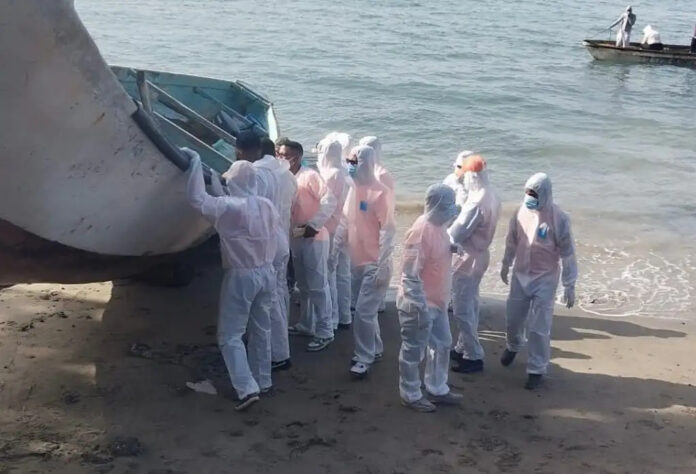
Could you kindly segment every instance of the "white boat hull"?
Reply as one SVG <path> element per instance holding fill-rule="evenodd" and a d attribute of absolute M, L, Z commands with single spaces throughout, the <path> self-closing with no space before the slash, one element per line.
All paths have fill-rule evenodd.
<path fill-rule="evenodd" d="M 678 66 L 696 67 L 696 54 L 689 53 L 689 47 L 678 45 L 665 45 L 664 50 L 651 50 L 641 48 L 639 44 L 633 43 L 627 48 L 621 48 L 614 46 L 613 42 L 608 41 L 586 40 L 582 43 L 595 60 L 602 61 L 632 63 L 661 64 L 666 64 Z"/>
<path fill-rule="evenodd" d="M 111 72 L 74 10 L 72 0 L 24 0 L 0 2 L 0 62 L 3 71 L 0 77 L 0 219 L 40 238 L 72 248 L 107 256 L 149 256 L 179 252 L 203 241 L 212 234 L 211 226 L 193 211 L 185 201 L 185 175 L 163 156 L 130 117 L 136 107 Z"/>

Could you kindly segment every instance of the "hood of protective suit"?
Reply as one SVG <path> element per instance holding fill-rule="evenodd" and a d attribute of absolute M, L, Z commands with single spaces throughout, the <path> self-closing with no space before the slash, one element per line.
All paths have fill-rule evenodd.
<path fill-rule="evenodd" d="M 337 132 L 335 131 L 328 134 L 327 135 L 324 140 L 334 141 L 338 141 L 340 143 L 342 151 L 342 158 L 344 159 L 348 157 L 351 150 L 350 145 L 352 138 L 349 134 L 342 132 Z"/>
<path fill-rule="evenodd" d="M 342 161 L 342 147 L 341 143 L 334 139 L 327 137 L 320 141 L 317 148 L 318 153 L 317 162 L 317 166 L 323 177 L 329 171 L 336 169 L 343 170 Z"/>
<path fill-rule="evenodd" d="M 654 33 L 658 33 L 651 25 L 647 25 L 643 30 L 644 35 L 649 35 Z"/>
<path fill-rule="evenodd" d="M 465 158 L 461 164 L 461 168 L 464 172 L 463 179 L 463 183 L 465 190 L 469 193 L 474 194 L 486 188 L 489 184 L 487 166 L 486 161 L 479 155 L 474 155 L 472 154 Z"/>
<path fill-rule="evenodd" d="M 455 160 L 454 165 L 454 172 L 457 177 L 461 178 L 464 175 L 462 169 L 466 160 L 469 156 L 473 155 L 473 152 L 469 150 L 465 150 L 460 152 Z"/>
<path fill-rule="evenodd" d="M 235 162 L 222 176 L 226 181 L 230 196 L 241 197 L 253 196 L 257 195 L 256 171 L 252 163 L 240 160 Z"/>
<path fill-rule="evenodd" d="M 369 146 L 361 145 L 356 147 L 351 151 L 350 156 L 355 158 L 357 161 L 357 170 L 353 178 L 354 182 L 359 185 L 369 185 L 376 181 L 374 170 L 375 168 L 375 150 Z"/>
<path fill-rule="evenodd" d="M 537 173 L 528 179 L 525 185 L 525 190 L 530 189 L 536 192 L 538 196 L 539 204 L 538 210 L 542 210 L 553 205 L 552 188 L 552 184 L 550 178 L 544 173 Z"/>
<path fill-rule="evenodd" d="M 434 225 L 441 226 L 449 224 L 458 214 L 460 210 L 455 201 L 456 196 L 454 190 L 445 184 L 436 184 L 431 186 L 426 190 L 425 210 L 425 214 L 429 222 L 433 223 Z"/>
<path fill-rule="evenodd" d="M 372 136 L 367 136 L 360 139 L 359 145 L 369 146 L 374 149 L 375 153 L 375 164 L 381 164 L 382 160 L 382 149 L 381 142 L 378 137 Z"/>

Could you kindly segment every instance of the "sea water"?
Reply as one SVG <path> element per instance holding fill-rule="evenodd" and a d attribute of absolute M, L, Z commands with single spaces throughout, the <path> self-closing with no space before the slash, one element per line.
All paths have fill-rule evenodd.
<path fill-rule="evenodd" d="M 626 7 L 620 2 L 571 0 L 547 1 L 434 0 L 430 1 L 354 0 L 340 4 L 317 0 L 271 1 L 181 0 L 77 0 L 77 10 L 109 63 L 245 81 L 274 101 L 282 132 L 310 148 L 329 130 L 347 131 L 355 137 L 377 134 L 384 142 L 384 162 L 396 178 L 401 228 L 415 219 L 427 186 L 446 177 L 459 150 L 477 150 L 488 160 L 493 185 L 505 203 L 493 250 L 492 265 L 481 287 L 485 294 L 503 296 L 506 290 L 497 277 L 508 218 L 522 199 L 524 182 L 533 172 L 544 171 L 552 177 L 555 199 L 572 217 L 580 271 L 577 291 L 581 308 L 601 315 L 639 315 L 666 318 L 696 318 L 696 70 L 666 66 L 605 64 L 592 61 L 580 42 L 586 37 L 607 38 L 606 28 Z M 691 0 L 633 3 L 637 19 L 632 39 L 639 42 L 642 28 L 649 23 L 660 31 L 664 43 L 689 44 L 696 20 L 696 2 Z"/>

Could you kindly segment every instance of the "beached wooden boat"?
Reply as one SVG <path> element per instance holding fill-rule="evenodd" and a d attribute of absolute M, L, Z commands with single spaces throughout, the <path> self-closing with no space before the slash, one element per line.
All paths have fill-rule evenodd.
<path fill-rule="evenodd" d="M 245 128 L 253 128 L 275 138 L 279 132 L 271 103 L 242 83 L 108 66 L 74 10 L 72 0 L 0 2 L 0 63 L 3 69 L 0 80 L 0 284 L 43 281 L 94 281 L 131 275 L 156 263 L 175 260 L 182 253 L 207 240 L 213 233 L 210 224 L 190 209 L 186 201 L 184 173 L 189 161 L 177 148 L 185 145 L 198 151 L 206 165 L 222 172 L 229 166 L 237 132 Z"/>
<path fill-rule="evenodd" d="M 653 50 L 642 48 L 640 43 L 631 43 L 629 48 L 622 48 L 616 47 L 614 41 L 598 40 L 592 40 L 588 39 L 582 42 L 590 54 L 595 60 L 605 61 L 639 63 L 667 64 L 678 66 L 696 67 L 696 54 L 690 53 L 690 46 L 674 45 L 665 44 L 663 50 Z"/>

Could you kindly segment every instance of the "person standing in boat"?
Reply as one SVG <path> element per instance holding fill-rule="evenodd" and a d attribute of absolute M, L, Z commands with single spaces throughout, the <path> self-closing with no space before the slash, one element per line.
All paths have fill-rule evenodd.
<path fill-rule="evenodd" d="M 641 47 L 646 49 L 653 50 L 663 50 L 663 45 L 661 41 L 660 35 L 658 31 L 654 29 L 651 25 L 647 25 L 643 30 L 643 38 L 641 42 Z"/>
<path fill-rule="evenodd" d="M 696 26 L 695 26 L 693 35 L 691 40 L 691 44 L 690 51 L 692 54 L 696 54 Z"/>
<path fill-rule="evenodd" d="M 291 248 L 295 275 L 300 293 L 300 318 L 298 323 L 288 329 L 290 335 L 309 336 L 313 338 L 306 347 L 309 352 L 321 351 L 333 341 L 333 331 L 331 299 L 328 277 L 329 234 L 324 225 L 335 211 L 337 201 L 318 172 L 303 163 L 303 147 L 295 141 L 289 141 L 280 147 L 278 156 L 289 162 L 290 170 L 296 178 L 298 189 L 291 216 L 292 228 Z"/>
<path fill-rule="evenodd" d="M 278 239 L 279 216 L 273 204 L 267 199 L 257 195 L 257 182 L 256 169 L 250 163 L 243 161 L 235 162 L 227 173 L 228 196 L 223 190 L 217 174 L 212 172 L 211 185 L 215 195 L 208 194 L 205 187 L 200 156 L 190 149 L 182 149 L 190 158 L 186 190 L 189 204 L 210 221 L 219 235 L 222 264 L 225 271 L 221 289 L 217 337 L 218 343 L 233 386 L 240 398 L 235 410 L 243 411 L 259 400 L 259 396 L 270 391 L 272 387 L 271 370 L 270 315 L 276 283 L 273 262 L 277 251 Z M 244 344 L 242 338 L 246 332 L 248 336 L 248 348 Z"/>
<path fill-rule="evenodd" d="M 630 36 L 632 28 L 636 21 L 636 15 L 632 12 L 632 8 L 629 4 L 626 9 L 626 11 L 607 29 L 611 29 L 615 26 L 620 25 L 617 33 L 616 42 L 616 47 L 625 48 L 630 46 Z"/>

